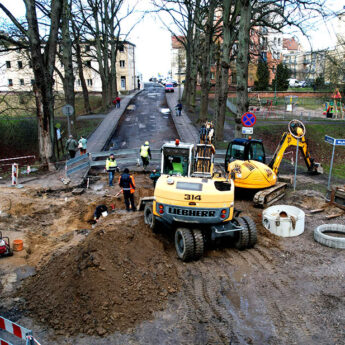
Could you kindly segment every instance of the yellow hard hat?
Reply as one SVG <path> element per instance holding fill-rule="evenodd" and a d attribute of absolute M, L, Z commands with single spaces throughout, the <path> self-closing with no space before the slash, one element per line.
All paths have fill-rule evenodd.
<path fill-rule="evenodd" d="M 145 145 L 149 145 L 149 141 L 147 141 L 146 140 Z"/>

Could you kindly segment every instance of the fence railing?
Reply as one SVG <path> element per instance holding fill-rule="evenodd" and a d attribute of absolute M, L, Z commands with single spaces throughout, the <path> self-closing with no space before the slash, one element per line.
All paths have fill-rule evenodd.
<path fill-rule="evenodd" d="M 118 166 L 122 168 L 126 166 L 141 165 L 140 152 L 140 148 L 133 149 L 125 149 L 117 150 L 105 151 L 94 153 L 88 153 L 82 156 L 77 157 L 67 161 L 66 164 L 66 175 L 69 177 L 75 173 L 82 171 L 86 175 L 90 168 L 95 167 L 93 168 L 101 167 L 105 168 L 106 160 L 110 154 L 114 154 L 114 156 L 117 161 Z M 161 158 L 161 149 L 151 149 L 152 159 L 150 160 L 150 164 L 160 164 Z M 217 150 L 215 157 L 215 163 L 220 164 L 224 163 L 224 157 L 226 150 Z"/>

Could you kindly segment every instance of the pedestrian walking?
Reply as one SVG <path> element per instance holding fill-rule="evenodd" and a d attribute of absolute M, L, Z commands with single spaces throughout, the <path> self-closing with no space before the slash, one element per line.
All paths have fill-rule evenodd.
<path fill-rule="evenodd" d="M 132 211 L 136 211 L 134 200 L 135 185 L 135 181 L 133 176 L 129 174 L 129 169 L 125 167 L 123 174 L 120 176 L 119 181 L 119 185 L 122 189 L 124 197 L 124 200 L 127 212 L 131 211 L 130 210 L 130 203 L 131 205 L 131 209 Z"/>
<path fill-rule="evenodd" d="M 181 102 L 179 99 L 177 106 L 176 104 L 177 116 L 181 116 L 182 109 L 183 107 Z"/>
<path fill-rule="evenodd" d="M 74 139 L 72 135 L 70 135 L 68 140 L 66 141 L 65 148 L 69 153 L 69 155 L 71 159 L 75 157 L 77 149 L 78 149 L 78 144 L 76 140 Z"/>
<path fill-rule="evenodd" d="M 80 153 L 81 155 L 86 154 L 87 146 L 87 139 L 82 136 L 81 137 L 78 142 L 78 147 L 80 151 Z"/>
<path fill-rule="evenodd" d="M 146 141 L 144 145 L 142 145 L 140 150 L 140 154 L 144 168 L 145 170 L 149 163 L 149 158 L 152 159 L 151 153 L 148 141 Z"/>
<path fill-rule="evenodd" d="M 120 108 L 121 99 L 118 95 L 115 99 L 116 103 L 116 107 L 119 108 Z"/>
<path fill-rule="evenodd" d="M 108 172 L 109 176 L 109 186 L 113 186 L 113 183 L 115 172 L 119 172 L 119 168 L 118 168 L 116 160 L 114 156 L 114 154 L 110 154 L 106 161 L 106 171 Z"/>

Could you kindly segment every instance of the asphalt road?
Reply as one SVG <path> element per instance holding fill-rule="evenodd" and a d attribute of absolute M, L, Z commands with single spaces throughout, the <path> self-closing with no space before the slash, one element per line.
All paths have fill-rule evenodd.
<path fill-rule="evenodd" d="M 121 119 L 118 127 L 115 133 L 111 139 L 107 149 L 113 148 L 116 150 L 138 148 L 146 141 L 150 141 L 150 147 L 154 149 L 159 149 L 165 141 L 175 140 L 178 137 L 170 112 L 167 105 L 163 87 L 158 84 L 152 83 L 146 83 L 144 89 L 141 93 L 134 97 Z M 164 113 L 165 108 L 169 113 Z"/>

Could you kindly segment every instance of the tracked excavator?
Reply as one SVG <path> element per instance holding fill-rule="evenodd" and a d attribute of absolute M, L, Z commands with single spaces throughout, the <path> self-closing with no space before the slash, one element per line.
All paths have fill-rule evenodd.
<path fill-rule="evenodd" d="M 212 123 L 206 123 L 200 132 L 200 143 L 196 145 L 188 143 L 183 143 L 178 140 L 166 143 L 161 148 L 161 175 L 157 181 L 154 191 L 154 196 L 142 198 L 139 205 L 139 209 L 144 211 L 144 221 L 153 231 L 173 229 L 175 233 L 175 246 L 178 257 L 184 261 L 196 260 L 203 256 L 205 247 L 209 242 L 220 241 L 226 238 L 231 238 L 236 248 L 241 250 L 254 246 L 257 240 L 256 226 L 252 219 L 246 216 L 240 217 L 239 212 L 234 209 L 234 184 L 232 180 L 213 170 L 214 164 L 213 127 Z"/>
<path fill-rule="evenodd" d="M 306 131 L 304 124 L 298 120 L 291 120 L 288 125 L 288 131 L 283 134 L 270 163 L 266 164 L 266 159 L 264 147 L 261 140 L 238 138 L 229 143 L 225 158 L 225 170 L 232 175 L 236 187 L 244 189 L 258 190 L 253 199 L 255 205 L 264 207 L 269 205 L 283 197 L 288 184 L 282 182 L 278 182 L 278 172 L 285 150 L 291 146 L 299 147 L 301 153 L 304 159 L 309 172 L 314 173 L 324 173 L 321 164 L 314 161 L 310 155 L 307 141 L 305 137 Z"/>

